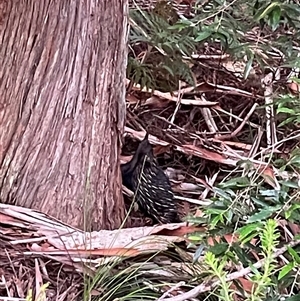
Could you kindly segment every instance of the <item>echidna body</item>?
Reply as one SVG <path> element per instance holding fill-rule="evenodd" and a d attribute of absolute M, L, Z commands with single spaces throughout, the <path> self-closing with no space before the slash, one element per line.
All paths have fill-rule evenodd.
<path fill-rule="evenodd" d="M 153 154 L 152 148 L 148 140 L 148 134 L 139 145 L 137 150 L 131 161 L 121 166 L 122 176 L 124 185 L 135 193 L 135 198 L 141 210 L 148 216 L 161 223 L 167 223 L 179 221 L 177 214 L 177 208 L 174 202 L 174 196 L 168 178 L 159 166 L 158 166 Z"/>

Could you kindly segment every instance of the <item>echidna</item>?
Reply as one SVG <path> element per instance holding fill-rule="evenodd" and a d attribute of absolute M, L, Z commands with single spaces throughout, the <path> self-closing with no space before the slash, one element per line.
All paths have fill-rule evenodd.
<path fill-rule="evenodd" d="M 179 221 L 176 204 L 174 202 L 174 197 L 168 177 L 158 165 L 154 157 L 152 147 L 148 140 L 148 133 L 140 143 L 131 161 L 121 166 L 123 184 L 135 194 L 135 198 L 142 212 L 156 221 L 160 223 L 166 223 L 177 222 Z"/>

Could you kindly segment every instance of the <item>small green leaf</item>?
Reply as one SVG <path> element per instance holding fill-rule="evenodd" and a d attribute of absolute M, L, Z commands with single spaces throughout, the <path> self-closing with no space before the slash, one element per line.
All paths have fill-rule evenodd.
<path fill-rule="evenodd" d="M 300 84 L 300 78 L 295 77 L 291 77 L 290 80 L 299 84 Z"/>
<path fill-rule="evenodd" d="M 294 122 L 295 118 L 295 116 L 291 116 L 293 117 L 290 117 L 283 121 L 277 126 L 280 127 L 281 127 L 290 123 Z"/>
<path fill-rule="evenodd" d="M 189 240 L 194 241 L 198 241 L 202 240 L 202 237 L 201 237 L 197 235 L 190 235 L 188 236 Z"/>
<path fill-rule="evenodd" d="M 247 221 L 247 223 L 252 223 L 262 221 L 266 219 L 272 215 L 275 212 L 281 209 L 283 207 L 280 205 L 276 206 L 263 209 L 251 216 Z"/>
<path fill-rule="evenodd" d="M 216 255 L 224 254 L 228 249 L 228 244 L 226 243 L 218 243 L 213 246 L 209 248 L 209 251 Z"/>
<path fill-rule="evenodd" d="M 254 224 L 249 224 L 242 227 L 236 232 L 239 233 L 239 238 L 242 243 L 244 243 L 251 240 L 252 237 L 256 236 L 260 229 L 262 224 L 260 223 L 252 223 Z M 250 237 L 248 236 L 251 235 Z"/>
<path fill-rule="evenodd" d="M 230 190 L 226 191 L 223 190 L 216 187 L 215 186 L 214 191 L 215 193 L 221 197 L 222 197 L 226 200 L 228 201 L 232 201 L 232 197 L 230 197 L 236 195 L 231 191 Z M 230 192 L 231 196 L 229 194 Z"/>
<path fill-rule="evenodd" d="M 210 221 L 210 225 L 212 228 L 216 226 L 219 222 L 223 224 L 224 223 L 224 219 L 222 215 L 221 214 L 216 216 Z"/>
<path fill-rule="evenodd" d="M 198 261 L 199 257 L 204 254 L 204 251 L 206 247 L 204 244 L 199 244 L 201 245 L 197 248 L 195 253 L 193 257 L 193 261 L 194 263 Z"/>
<path fill-rule="evenodd" d="M 173 70 L 169 67 L 165 65 L 162 65 L 162 69 L 164 69 L 170 74 L 173 76 L 174 76 L 174 74 Z"/>
<path fill-rule="evenodd" d="M 205 40 L 209 37 L 210 37 L 212 33 L 210 32 L 212 31 L 205 31 L 198 33 L 197 38 L 196 36 L 195 42 L 199 42 Z"/>
<path fill-rule="evenodd" d="M 244 79 L 247 79 L 251 71 L 253 62 L 254 56 L 252 53 L 251 56 L 248 61 L 245 68 L 244 73 Z"/>
<path fill-rule="evenodd" d="M 266 197 L 270 197 L 274 198 L 278 197 L 278 191 L 277 191 L 273 189 L 266 189 L 262 190 L 262 189 L 259 191 L 262 196 Z"/>
<path fill-rule="evenodd" d="M 290 218 L 292 214 L 295 210 L 300 209 L 300 205 L 299 203 L 297 204 L 293 204 L 285 213 L 285 217 L 286 219 L 290 219 Z"/>
<path fill-rule="evenodd" d="M 189 215 L 190 216 L 185 217 L 184 220 L 185 221 L 192 223 L 198 224 L 202 224 L 207 223 L 207 218 L 201 217 L 197 217 Z"/>
<path fill-rule="evenodd" d="M 239 261 L 245 266 L 247 266 L 249 264 L 250 260 L 249 255 L 245 252 L 246 251 L 237 244 L 235 242 L 231 247 L 231 248 L 235 253 L 238 258 Z"/>
<path fill-rule="evenodd" d="M 272 30 L 275 31 L 277 28 L 279 24 L 281 16 L 281 8 L 278 6 L 276 6 L 272 11 L 269 16 L 269 19 Z"/>
<path fill-rule="evenodd" d="M 300 164 L 300 156 L 296 156 L 294 157 L 290 160 L 290 164 Z"/>
<path fill-rule="evenodd" d="M 281 184 L 283 186 L 291 188 L 298 189 L 299 187 L 298 183 L 290 181 L 282 181 Z M 300 161 L 299 162 L 300 164 Z"/>
<path fill-rule="evenodd" d="M 249 199 L 251 199 L 251 201 L 255 203 L 255 204 L 260 206 L 261 207 L 265 207 L 269 205 L 264 201 L 263 202 L 262 198 L 258 198 L 254 196 L 253 196 Z"/>
<path fill-rule="evenodd" d="M 186 28 L 193 26 L 193 23 L 190 21 L 186 19 L 183 19 L 179 21 L 173 25 L 168 27 L 169 30 L 179 30 L 179 31 Z"/>
<path fill-rule="evenodd" d="M 296 251 L 290 247 L 288 247 L 288 251 L 295 261 L 299 264 L 300 264 L 300 258 Z"/>
<path fill-rule="evenodd" d="M 284 113 L 291 114 L 295 114 L 295 111 L 292 109 L 285 107 L 278 107 L 277 109 L 277 113 Z"/>
<path fill-rule="evenodd" d="M 227 188 L 225 189 L 231 188 L 244 187 L 248 187 L 250 184 L 250 182 L 248 178 L 246 177 L 237 177 L 232 179 L 231 179 L 228 181 L 220 184 L 219 186 L 222 188 Z"/>
<path fill-rule="evenodd" d="M 264 10 L 260 9 L 258 11 L 255 15 L 254 18 L 257 22 L 258 21 L 264 18 L 272 12 L 276 7 L 280 7 L 280 3 L 276 2 L 271 3 L 268 7 L 267 6 Z"/>
<path fill-rule="evenodd" d="M 299 294 L 297 294 L 293 296 L 285 299 L 284 301 L 299 301 L 300 299 L 300 298 Z"/>
<path fill-rule="evenodd" d="M 280 280 L 290 272 L 295 266 L 294 262 L 291 262 L 289 263 L 283 267 L 279 273 L 278 278 L 278 280 Z"/>

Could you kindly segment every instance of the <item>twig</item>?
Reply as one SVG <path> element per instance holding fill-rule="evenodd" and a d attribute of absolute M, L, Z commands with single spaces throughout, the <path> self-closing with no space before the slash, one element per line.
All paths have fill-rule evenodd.
<path fill-rule="evenodd" d="M 181 104 L 182 95 L 181 90 L 181 83 L 179 80 L 179 92 L 177 96 L 177 100 L 175 109 L 170 121 L 171 123 L 172 124 L 173 124 L 178 111 Z M 168 128 L 169 128 L 170 130 L 171 126 L 170 124 Z"/>
<path fill-rule="evenodd" d="M 203 116 L 208 128 L 210 133 L 213 134 L 214 134 L 219 131 L 218 130 L 217 126 L 212 116 L 211 111 L 209 108 L 207 108 L 203 107 L 205 108 L 200 108 L 202 115 Z M 207 101 L 207 100 L 202 93 L 201 98 L 201 100 L 205 102 Z"/>
<path fill-rule="evenodd" d="M 141 92 L 150 93 L 151 93 L 155 96 L 160 97 L 158 98 L 164 99 L 178 103 L 178 97 L 172 96 L 171 93 L 159 92 L 161 91 L 151 89 L 143 88 L 141 90 L 141 86 L 139 84 L 135 84 L 133 87 L 133 91 L 135 89 Z M 186 105 L 205 106 L 205 107 L 210 106 L 214 106 L 218 104 L 218 102 L 205 102 L 197 100 L 189 99 L 185 99 L 181 98 L 180 103 Z M 130 80 L 126 79 L 126 86 L 128 86 L 130 82 Z M 144 104 L 147 104 L 147 100 L 146 103 Z"/>
<path fill-rule="evenodd" d="M 231 134 L 227 135 L 218 136 L 218 138 L 219 140 L 223 140 L 231 138 L 236 136 L 242 129 L 251 116 L 255 110 L 258 104 L 256 102 L 252 107 L 251 109 L 241 123 Z"/>
<path fill-rule="evenodd" d="M 174 286 L 173 286 L 160 297 L 157 301 L 161 301 L 162 300 L 175 290 L 176 290 L 182 286 L 186 284 L 185 283 L 184 281 L 181 281 L 178 283 Z"/>
<path fill-rule="evenodd" d="M 220 281 L 218 280 L 214 282 L 210 281 L 208 281 L 204 282 L 193 289 L 187 292 L 175 297 L 162 299 L 157 299 L 157 301 L 182 301 L 187 300 L 191 298 L 197 297 L 199 294 L 207 291 L 211 291 L 214 288 L 219 285 Z M 226 277 L 226 281 L 228 282 L 242 277 L 245 276 L 253 271 L 253 268 L 259 269 L 260 268 L 265 264 L 266 259 L 262 259 L 257 262 L 251 267 L 248 267 L 236 272 L 230 274 Z M 300 244 L 300 240 L 294 240 L 285 246 L 279 249 L 274 253 L 273 258 L 274 259 L 286 252 L 289 247 L 294 247 Z"/>
<path fill-rule="evenodd" d="M 276 127 L 274 117 L 274 109 L 273 88 L 274 76 L 272 71 L 270 71 L 262 80 L 262 86 L 265 90 L 264 92 L 266 108 L 265 107 L 267 120 L 266 123 L 266 127 L 267 145 L 270 146 L 277 142 L 276 129 Z M 279 77 L 279 70 L 277 70 L 276 74 L 278 74 L 277 76 Z M 278 80 L 280 78 L 275 78 Z"/>
<path fill-rule="evenodd" d="M 8 297 L 1 297 L 0 295 L 0 300 L 3 301 L 26 301 L 26 299 L 22 298 Z"/>
<path fill-rule="evenodd" d="M 236 119 L 237 120 L 242 122 L 245 119 L 243 119 L 238 116 L 237 116 L 218 107 L 214 107 L 214 110 L 218 112 L 220 112 L 229 116 Z M 248 124 L 254 128 L 259 128 L 260 126 L 256 124 L 251 122 L 250 120 L 248 123 Z"/>
<path fill-rule="evenodd" d="M 256 136 L 253 142 L 253 144 L 249 152 L 248 157 L 250 158 L 254 158 L 256 155 L 260 145 L 263 134 L 263 132 L 261 128 L 258 128 L 258 131 Z"/>

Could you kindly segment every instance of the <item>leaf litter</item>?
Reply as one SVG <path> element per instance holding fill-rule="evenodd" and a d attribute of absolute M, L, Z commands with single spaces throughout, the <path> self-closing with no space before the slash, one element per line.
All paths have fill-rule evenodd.
<path fill-rule="evenodd" d="M 178 82 L 178 89 L 169 92 L 143 89 L 127 79 L 127 121 L 124 134 L 125 142 L 121 159 L 122 164 L 130 160 L 135 145 L 144 138 L 146 131 L 150 133 L 149 139 L 160 164 L 165 167 L 175 193 L 175 197 L 180 203 L 179 210 L 183 219 L 187 214 L 202 217 L 202 209 L 211 204 L 209 197 L 214 194 L 213 188 L 230 172 L 234 171 L 241 162 L 248 162 L 251 169 L 259 174 L 266 183 L 276 190 L 280 179 L 287 176 L 264 158 L 271 152 L 281 154 L 283 148 L 290 152 L 300 136 L 299 131 L 288 137 L 277 137 L 276 124 L 272 118 L 263 130 L 256 107 L 274 101 L 268 97 L 277 83 L 256 66 L 250 69 L 248 79 L 243 78 L 247 64 L 243 60 L 233 61 L 231 57 L 212 45 L 191 56 L 194 61 L 190 65 L 195 81 L 194 87 L 183 82 Z M 81 300 L 84 287 L 83 275 L 94 276 L 99 268 L 112 263 L 121 258 L 126 260 L 119 263 L 121 269 L 128 261 L 132 269 L 142 259 L 149 268 L 146 273 L 153 273 L 157 276 L 167 277 L 174 285 L 165 287 L 159 291 L 161 296 L 160 300 L 193 300 L 200 292 L 212 291 L 218 282 L 204 282 L 190 290 L 186 284 L 197 271 L 197 266 L 193 265 L 194 252 L 188 249 L 193 233 L 205 233 L 207 229 L 206 225 L 200 226 L 196 223 L 188 222 L 167 225 L 145 226 L 148 222 L 137 212 L 133 212 L 128 223 L 129 228 L 110 231 L 103 230 L 96 232 L 88 233 L 65 224 L 37 211 L 16 206 L 0 204 L 0 300 L 25 300 L 31 290 L 35 300 Z M 299 225 L 281 218 L 278 222 L 283 234 L 282 240 L 293 246 L 299 245 L 299 241 L 293 241 L 294 237 L 300 233 Z M 252 282 L 246 277 L 251 271 L 241 267 L 233 266 L 227 280 L 238 279 L 245 291 L 252 292 Z M 226 242 L 231 245 L 238 240 L 235 232 L 208 238 L 208 244 L 212 246 Z M 286 86 L 296 92 L 299 85 L 286 77 Z M 246 34 L 245 39 L 256 41 L 258 36 L 253 32 Z M 95 295 L 102 295 L 102 290 L 98 288 L 91 291 Z M 262 264 L 258 255 L 253 252 L 258 267 Z M 282 248 L 274 256 L 280 257 L 287 250 Z M 273 58 L 276 62 L 278 52 L 275 48 Z M 123 187 L 124 192 L 128 197 L 133 195 Z M 259 43 L 269 43 L 266 37 Z M 180 269 L 180 278 L 175 276 Z M 236 295 L 234 300 L 242 300 Z M 299 174 L 294 174 L 299 180 Z"/>

